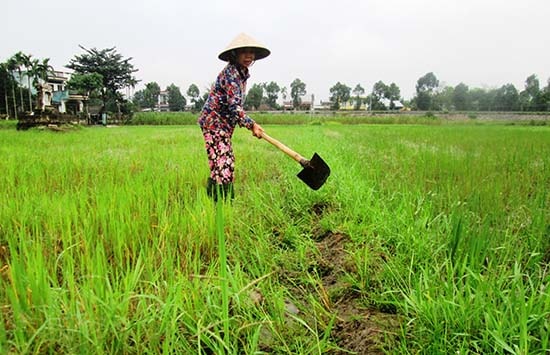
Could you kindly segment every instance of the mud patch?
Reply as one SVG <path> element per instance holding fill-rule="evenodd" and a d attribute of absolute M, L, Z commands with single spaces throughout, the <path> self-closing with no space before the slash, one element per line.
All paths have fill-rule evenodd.
<path fill-rule="evenodd" d="M 362 305 L 361 292 L 352 288 L 350 284 L 345 281 L 345 274 L 356 272 L 355 265 L 350 259 L 347 249 L 351 243 L 350 237 L 344 233 L 328 231 L 313 236 L 319 252 L 315 264 L 315 268 L 320 280 L 321 286 L 324 291 L 322 296 L 323 302 L 329 311 L 337 317 L 330 336 L 341 350 L 334 350 L 330 354 L 349 354 L 350 352 L 358 354 L 383 354 L 387 338 L 395 336 L 395 330 L 399 328 L 399 321 L 395 314 L 385 313 L 378 310 L 370 309 Z"/>
<path fill-rule="evenodd" d="M 332 331 L 332 335 L 338 346 L 345 350 L 332 351 L 332 354 L 349 354 L 349 352 L 360 354 L 385 354 L 387 350 L 384 348 L 387 337 L 394 337 L 396 334 L 390 330 L 394 329 L 398 329 L 399 325 L 395 316 L 366 310 L 360 310 L 355 308 L 348 314 L 348 318 L 339 319 Z"/>
<path fill-rule="evenodd" d="M 344 283 L 340 285 L 342 278 L 346 272 L 355 272 L 354 267 L 348 258 L 348 254 L 345 247 L 350 241 L 349 235 L 329 231 L 315 237 L 317 247 L 320 254 L 317 260 L 316 264 L 317 271 L 321 279 L 322 284 L 327 291 L 336 286 L 343 287 L 349 286 Z"/>
<path fill-rule="evenodd" d="M 355 285 L 357 270 L 357 257 L 355 253 L 356 242 L 343 232 L 322 228 L 321 218 L 338 208 L 329 202 L 321 201 L 312 205 L 308 211 L 312 218 L 311 240 L 315 246 L 307 254 L 307 272 L 313 277 L 304 277 L 302 268 L 293 269 L 283 266 L 281 272 L 281 279 L 292 295 L 292 299 L 302 312 L 300 316 L 308 322 L 319 316 L 319 313 L 312 314 L 309 310 L 320 305 L 334 321 L 329 338 L 332 347 L 326 351 L 327 354 L 383 354 L 388 351 L 393 341 L 398 335 L 401 321 L 395 309 L 389 307 L 382 309 L 379 305 L 374 308 L 369 300 L 366 292 Z M 374 279 L 380 270 L 371 269 Z M 277 230 L 273 230 L 273 235 L 279 237 L 281 233 Z M 318 303 L 310 304 L 312 294 Z M 376 255 L 384 261 L 385 255 Z"/>
<path fill-rule="evenodd" d="M 322 216 L 325 212 L 330 206 L 330 204 L 326 202 L 317 202 L 311 207 L 311 211 L 314 215 L 318 216 Z"/>

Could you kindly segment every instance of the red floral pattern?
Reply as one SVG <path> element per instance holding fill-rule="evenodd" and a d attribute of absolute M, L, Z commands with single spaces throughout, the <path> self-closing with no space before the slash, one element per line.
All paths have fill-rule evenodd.
<path fill-rule="evenodd" d="M 233 182 L 234 178 L 234 167 L 235 159 L 231 144 L 232 131 L 228 132 L 221 130 L 217 132 L 203 129 L 203 133 L 209 164 L 210 172 L 210 177 L 218 184 L 227 184 Z"/>
<path fill-rule="evenodd" d="M 244 67 L 237 68 L 237 66 L 230 63 L 221 71 L 211 89 L 207 100 L 202 110 L 201 116 L 199 117 L 198 122 L 201 128 L 211 130 L 225 129 L 227 131 L 237 125 L 251 129 L 254 124 L 254 120 L 247 115 L 243 107 L 244 97 L 246 90 L 246 82 L 249 77 L 248 69 Z"/>
<path fill-rule="evenodd" d="M 251 129 L 255 122 L 246 113 L 243 107 L 244 97 L 246 90 L 246 81 L 249 77 L 248 69 L 243 67 L 239 68 L 230 62 L 220 73 L 211 89 L 198 121 L 203 133 L 210 169 L 210 177 L 218 184 L 227 184 L 234 181 L 234 166 L 235 160 L 231 144 L 231 140 L 234 129 L 237 125 Z"/>

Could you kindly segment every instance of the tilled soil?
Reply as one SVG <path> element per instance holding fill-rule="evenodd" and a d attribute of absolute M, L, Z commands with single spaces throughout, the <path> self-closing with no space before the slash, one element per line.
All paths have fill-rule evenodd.
<path fill-rule="evenodd" d="M 345 272 L 353 272 L 353 266 L 349 261 L 346 246 L 350 241 L 349 236 L 341 233 L 327 232 L 317 237 L 317 245 L 320 255 L 317 261 L 321 268 L 320 280 L 329 298 L 329 310 L 336 315 L 336 322 L 331 334 L 333 339 L 342 350 L 336 350 L 331 354 L 349 354 L 350 352 L 358 354 L 382 354 L 386 336 L 392 336 L 398 324 L 397 315 L 386 313 L 377 310 L 369 309 L 361 305 L 360 294 L 349 287 L 342 279 Z"/>

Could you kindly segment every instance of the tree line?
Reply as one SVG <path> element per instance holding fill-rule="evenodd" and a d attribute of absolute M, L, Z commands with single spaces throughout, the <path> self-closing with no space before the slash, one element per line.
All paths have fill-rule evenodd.
<path fill-rule="evenodd" d="M 376 82 L 368 95 L 361 84 L 356 84 L 353 89 L 345 84 L 338 82 L 330 88 L 329 109 L 338 110 L 344 105 L 356 110 L 364 108 L 374 111 L 393 110 L 404 105 L 412 110 L 435 111 L 492 111 L 515 112 L 550 112 L 550 78 L 546 86 L 542 87 L 539 80 L 534 73 L 526 78 L 523 90 L 518 90 L 514 85 L 509 83 L 497 88 L 471 88 L 462 82 L 455 86 L 441 85 L 439 80 L 432 71 L 417 79 L 415 96 L 410 100 L 406 100 L 402 97 L 400 89 L 394 82 L 387 84 L 382 81 Z M 290 94 L 286 87 L 274 82 L 253 84 L 248 91 L 245 105 L 245 109 L 254 109 L 279 110 L 284 109 L 278 102 L 280 97 L 283 102 L 290 102 L 292 109 L 301 109 L 302 99 L 307 92 L 305 83 L 297 77 L 290 85 Z M 157 83 L 153 82 L 146 85 L 146 89 L 136 92 L 134 102 L 138 107 L 155 109 L 160 89 Z M 199 111 L 207 97 L 209 88 L 204 89 L 202 96 L 196 84 L 191 84 L 186 93 L 191 102 L 191 109 Z M 186 100 L 181 93 L 178 87 L 173 84 L 165 90 L 169 92 L 170 111 L 176 111 L 183 110 L 186 105 Z M 403 105 L 397 107 L 398 102 Z"/>
<path fill-rule="evenodd" d="M 267 109 L 278 110 L 282 108 L 278 103 L 279 95 L 286 101 L 288 97 L 288 89 L 285 87 L 281 87 L 274 81 L 267 83 L 253 84 L 248 91 L 245 102 L 245 109 L 259 109 L 264 105 Z M 167 99 L 167 108 L 171 111 L 181 111 L 188 108 L 194 111 L 199 111 L 202 107 L 207 99 L 210 88 L 205 88 L 202 93 L 197 85 L 193 83 L 187 89 L 186 94 L 191 105 L 187 106 L 187 100 L 183 95 L 180 88 L 173 84 L 169 86 L 164 90 L 164 94 Z M 133 97 L 133 102 L 139 109 L 155 110 L 159 109 L 161 89 L 157 82 L 150 82 L 145 85 L 145 88 L 136 92 Z M 301 97 L 306 94 L 306 85 L 297 78 L 290 85 L 291 89 L 290 96 L 292 99 L 293 107 L 299 108 L 301 103 Z"/>
<path fill-rule="evenodd" d="M 396 103 L 401 103 L 413 110 L 450 111 L 505 111 L 546 112 L 550 111 L 550 78 L 544 88 L 535 74 L 527 77 L 523 90 L 519 90 L 512 84 L 506 84 L 498 88 L 485 89 L 468 87 L 464 82 L 453 87 L 441 85 L 439 80 L 432 71 L 417 79 L 415 96 L 407 102 L 401 95 L 400 88 L 394 83 L 376 82 L 369 92 L 358 83 L 353 88 L 339 81 L 330 88 L 329 108 L 335 110 L 341 109 L 343 105 L 357 110 L 367 108 L 374 111 L 396 109 Z M 138 71 L 131 62 L 132 58 L 125 58 L 114 47 L 105 49 L 87 48 L 80 46 L 84 53 L 75 55 L 65 67 L 74 70 L 66 86 L 74 92 L 89 97 L 88 105 L 101 106 L 101 112 L 114 112 L 121 114 L 145 109 L 154 110 L 159 109 L 159 104 L 171 111 L 181 111 L 187 109 L 197 111 L 201 109 L 208 95 L 209 88 L 205 88 L 202 93 L 196 84 L 190 84 L 186 91 L 187 99 L 182 93 L 180 87 L 171 84 L 162 91 L 156 82 L 148 82 L 143 89 L 135 92 L 131 98 L 121 94 L 125 88 L 134 88 L 139 81 L 133 74 Z M 0 64 L 0 115 L 17 118 L 19 114 L 35 110 L 34 98 L 39 85 L 47 81 L 48 76 L 53 74 L 53 69 L 49 63 L 49 58 L 39 59 L 25 53 L 19 52 Z M 274 81 L 254 84 L 249 88 L 245 102 L 245 109 L 258 109 L 278 110 L 287 108 L 289 104 L 292 109 L 302 109 L 303 97 L 307 94 L 306 83 L 297 78 L 290 83 L 289 88 L 280 85 Z M 280 106 L 280 97 L 286 105 Z"/>
<path fill-rule="evenodd" d="M 520 91 L 513 85 L 509 83 L 493 89 L 469 88 L 464 82 L 454 86 L 441 86 L 436 76 L 431 71 L 418 79 L 416 86 L 416 96 L 411 100 L 410 105 L 413 109 L 440 111 L 488 111 L 545 112 L 550 111 L 550 78 L 545 87 L 541 87 L 540 81 L 535 74 L 528 76 L 525 81 L 524 89 Z"/>

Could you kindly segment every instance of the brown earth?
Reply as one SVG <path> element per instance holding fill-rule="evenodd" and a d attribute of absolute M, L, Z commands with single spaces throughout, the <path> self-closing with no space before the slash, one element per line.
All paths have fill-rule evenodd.
<path fill-rule="evenodd" d="M 309 260 L 307 270 L 314 280 L 304 277 L 304 271 L 300 269 L 289 270 L 284 268 L 280 270 L 281 281 L 286 285 L 293 299 L 289 300 L 291 306 L 286 312 L 296 314 L 307 322 L 316 322 L 312 317 L 319 317 L 318 312 L 310 312 L 315 306 L 322 306 L 326 312 L 324 322 L 334 318 L 329 338 L 333 347 L 324 353 L 336 355 L 351 354 L 384 354 L 392 342 L 398 335 L 401 321 L 393 306 L 372 306 L 364 292 L 350 284 L 348 275 L 352 275 L 357 272 L 355 264 L 350 255 L 354 244 L 348 234 L 339 231 L 323 230 L 318 223 L 324 214 L 335 208 L 327 203 L 317 203 L 308 210 L 314 218 L 311 236 L 316 248 L 306 255 Z M 276 228 L 273 233 L 279 248 L 294 250 L 292 241 L 285 240 Z M 262 349 L 269 352 L 271 348 L 271 336 L 265 336 Z M 311 295 L 315 295 L 318 304 L 311 304 Z M 385 259 L 385 255 L 380 255 L 381 260 Z M 375 275 L 378 270 L 372 270 Z"/>
<path fill-rule="evenodd" d="M 350 241 L 349 236 L 341 233 L 328 231 L 318 237 L 316 242 L 320 255 L 317 262 L 321 267 L 321 284 L 325 290 L 327 307 L 331 313 L 336 315 L 336 321 L 331 333 L 331 337 L 342 350 L 335 350 L 330 354 L 347 354 L 351 353 L 362 354 L 383 354 L 386 337 L 393 337 L 399 326 L 397 315 L 389 313 L 385 313 L 375 309 L 370 309 L 362 305 L 360 293 L 350 287 L 342 278 L 346 272 L 350 273 L 354 272 L 354 267 L 350 262 L 345 248 Z"/>

